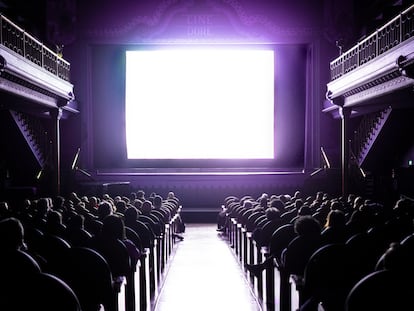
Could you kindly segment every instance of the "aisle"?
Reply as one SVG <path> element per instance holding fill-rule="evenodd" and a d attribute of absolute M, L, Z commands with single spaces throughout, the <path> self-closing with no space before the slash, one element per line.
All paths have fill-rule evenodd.
<path fill-rule="evenodd" d="M 241 311 L 257 311 L 261 310 L 250 290 L 242 271 L 227 243 L 216 233 L 216 224 L 187 224 L 185 238 L 178 246 L 170 267 L 156 307 L 156 311 L 230 311 L 234 310 Z"/>

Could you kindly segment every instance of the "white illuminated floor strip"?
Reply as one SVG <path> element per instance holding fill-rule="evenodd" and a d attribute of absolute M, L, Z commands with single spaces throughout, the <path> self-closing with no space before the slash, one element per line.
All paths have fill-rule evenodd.
<path fill-rule="evenodd" d="M 248 285 L 241 269 L 227 243 L 218 236 L 216 230 L 216 224 L 188 224 L 186 230 L 184 241 L 180 241 L 167 275 L 164 285 L 157 302 L 156 311 L 170 311 L 174 310 L 187 311 L 209 311 L 213 310 L 218 311 L 230 310 L 247 311 L 257 311 L 261 310 Z"/>

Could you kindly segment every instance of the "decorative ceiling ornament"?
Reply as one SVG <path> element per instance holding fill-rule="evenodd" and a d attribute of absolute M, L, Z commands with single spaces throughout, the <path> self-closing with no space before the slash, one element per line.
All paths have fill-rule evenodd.
<path fill-rule="evenodd" d="M 273 17 L 261 14 L 252 14 L 237 0 L 165 0 L 160 2 L 153 12 L 148 11 L 148 15 L 141 14 L 129 19 L 124 18 L 98 27 L 94 26 L 84 32 L 88 39 L 100 41 L 107 41 L 120 40 L 124 43 L 151 43 L 224 42 L 228 43 L 241 41 L 256 42 L 294 41 L 298 38 L 302 41 L 320 34 L 320 30 L 316 27 L 307 27 L 291 25 L 285 26 L 279 25 Z"/>

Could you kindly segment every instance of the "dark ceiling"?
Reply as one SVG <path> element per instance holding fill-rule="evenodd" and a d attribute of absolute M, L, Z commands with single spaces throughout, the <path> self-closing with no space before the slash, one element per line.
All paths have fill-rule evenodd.
<path fill-rule="evenodd" d="M 33 0 L 29 1 L 25 0 L 0 0 L 0 12 L 10 19 L 20 27 L 27 31 L 32 35 L 43 41 L 45 37 L 46 31 L 46 0 Z"/>

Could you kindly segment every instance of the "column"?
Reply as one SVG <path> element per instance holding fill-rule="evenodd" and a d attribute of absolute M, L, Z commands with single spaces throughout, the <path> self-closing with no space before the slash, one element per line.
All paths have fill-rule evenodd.
<path fill-rule="evenodd" d="M 343 107 L 339 108 L 341 119 L 341 167 L 342 173 L 341 171 L 342 179 L 342 194 L 344 197 L 348 195 L 349 175 L 349 162 L 350 156 L 349 158 L 350 153 L 349 138 L 349 121 L 351 112 L 350 108 Z"/>
<path fill-rule="evenodd" d="M 53 168 L 52 171 L 52 191 L 54 195 L 60 195 L 61 189 L 60 190 L 61 184 L 60 149 L 60 120 L 62 116 L 62 108 L 58 108 L 51 111 L 51 115 L 53 124 L 52 143 L 52 155 L 51 163 Z"/>

